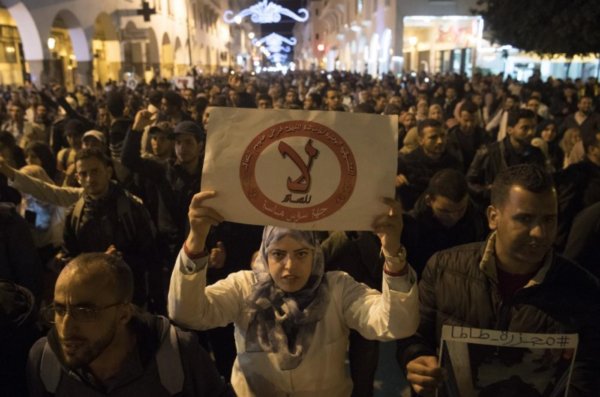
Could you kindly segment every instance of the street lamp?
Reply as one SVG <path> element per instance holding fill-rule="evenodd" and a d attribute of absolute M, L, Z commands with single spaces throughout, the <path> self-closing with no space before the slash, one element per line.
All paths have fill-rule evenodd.
<path fill-rule="evenodd" d="M 51 51 L 55 49 L 56 43 L 56 39 L 52 36 L 48 38 L 47 43 L 48 49 Z"/>

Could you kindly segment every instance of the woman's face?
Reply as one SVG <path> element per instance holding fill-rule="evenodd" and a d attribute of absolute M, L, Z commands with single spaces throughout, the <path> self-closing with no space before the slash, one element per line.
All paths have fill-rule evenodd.
<path fill-rule="evenodd" d="M 549 142 L 553 141 L 556 137 L 556 126 L 553 124 L 549 124 L 541 131 L 541 136 L 544 141 Z"/>
<path fill-rule="evenodd" d="M 288 235 L 287 235 L 277 241 L 271 242 L 267 249 L 267 256 L 270 275 L 278 287 L 285 292 L 292 293 L 301 290 L 307 283 L 312 270 L 314 251 L 307 243 L 298 240 Z"/>
<path fill-rule="evenodd" d="M 42 166 L 42 163 L 40 158 L 31 150 L 30 150 L 26 152 L 26 157 L 25 159 L 27 164 L 30 165 L 35 165 Z"/>

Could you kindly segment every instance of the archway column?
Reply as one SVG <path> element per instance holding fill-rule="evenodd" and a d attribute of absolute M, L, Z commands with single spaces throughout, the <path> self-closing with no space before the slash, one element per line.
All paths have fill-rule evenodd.
<path fill-rule="evenodd" d="M 92 61 L 77 61 L 76 79 L 75 83 L 81 85 L 92 85 L 93 81 L 92 71 L 93 69 L 93 65 Z"/>

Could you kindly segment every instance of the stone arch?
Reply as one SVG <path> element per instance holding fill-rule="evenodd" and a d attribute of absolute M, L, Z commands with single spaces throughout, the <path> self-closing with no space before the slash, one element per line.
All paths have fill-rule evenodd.
<path fill-rule="evenodd" d="M 67 30 L 68 30 L 72 45 L 74 54 L 78 62 L 86 62 L 91 60 L 91 50 L 84 30 L 78 18 L 69 10 L 63 9 L 56 14 L 53 24 L 59 19 L 63 21 Z"/>
<path fill-rule="evenodd" d="M 13 19 L 15 20 L 23 47 L 23 50 L 26 60 L 31 61 L 38 60 L 40 61 L 44 59 L 44 46 L 36 24 L 29 10 L 23 2 L 15 2 L 11 4 L 7 4 L 8 2 L 3 1 L 3 3 Z"/>
<path fill-rule="evenodd" d="M 174 55 L 174 49 L 169 36 L 167 32 L 165 32 L 162 37 L 161 54 L 161 76 L 168 79 L 174 76 L 174 66 L 175 62 Z"/>
<path fill-rule="evenodd" d="M 152 27 L 147 28 L 147 40 L 146 47 L 146 66 L 145 77 L 146 81 L 150 81 L 154 77 L 160 76 L 160 54 L 158 42 L 156 33 Z"/>
<path fill-rule="evenodd" d="M 186 75 L 187 64 L 187 60 L 185 48 L 182 44 L 181 40 L 178 36 L 175 41 L 174 56 L 175 69 L 174 73 L 178 76 Z"/>
<path fill-rule="evenodd" d="M 110 80 L 118 80 L 121 72 L 122 54 L 119 38 L 115 24 L 111 17 L 106 13 L 102 12 L 96 18 L 94 22 L 92 41 L 93 65 L 93 71 L 94 81 L 99 81 L 104 83 Z"/>

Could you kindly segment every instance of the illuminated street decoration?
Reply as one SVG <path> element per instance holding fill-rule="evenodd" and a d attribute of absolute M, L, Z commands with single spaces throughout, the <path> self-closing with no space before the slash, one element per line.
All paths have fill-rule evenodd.
<path fill-rule="evenodd" d="M 258 3 L 240 12 L 236 16 L 232 10 L 225 11 L 223 18 L 226 23 L 240 23 L 245 17 L 250 15 L 252 22 L 258 24 L 277 23 L 281 21 L 281 15 L 287 16 L 299 22 L 304 22 L 308 20 L 309 14 L 307 9 L 303 8 L 299 9 L 297 14 L 290 10 L 267 0 L 263 0 Z"/>
<path fill-rule="evenodd" d="M 291 51 L 291 47 L 297 44 L 297 38 L 287 38 L 283 36 L 276 33 L 272 33 L 258 40 L 253 40 L 252 43 L 256 46 L 260 47 L 262 46 L 266 47 L 269 52 L 274 53 L 279 53 L 284 52 L 288 53 Z"/>

